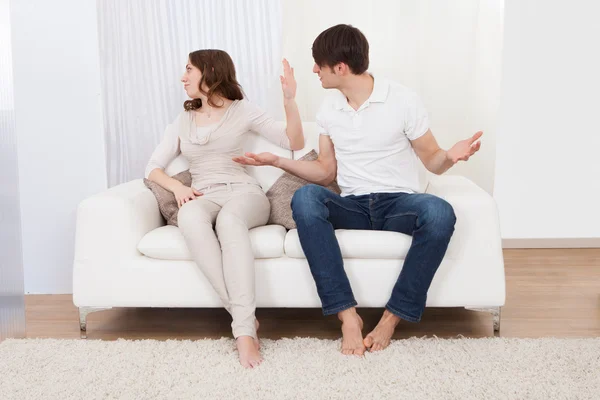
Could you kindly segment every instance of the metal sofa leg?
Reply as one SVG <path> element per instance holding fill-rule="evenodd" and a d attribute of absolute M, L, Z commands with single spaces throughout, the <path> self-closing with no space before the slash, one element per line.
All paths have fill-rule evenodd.
<path fill-rule="evenodd" d="M 495 338 L 500 336 L 501 311 L 501 307 L 486 307 L 478 308 L 464 307 L 468 310 L 482 312 L 491 313 L 493 318 L 493 330 Z"/>
<path fill-rule="evenodd" d="M 80 332 L 80 336 L 83 340 L 87 338 L 87 317 L 90 313 L 95 312 L 107 310 L 111 309 L 113 307 L 104 307 L 106 308 L 98 307 L 79 307 L 79 314 Z"/>

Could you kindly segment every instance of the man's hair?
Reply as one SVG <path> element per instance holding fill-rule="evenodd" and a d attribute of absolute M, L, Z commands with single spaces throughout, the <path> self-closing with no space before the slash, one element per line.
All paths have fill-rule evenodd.
<path fill-rule="evenodd" d="M 369 45 L 367 40 L 363 33 L 358 29 L 350 25 L 340 24 L 329 28 L 318 35 L 313 44 L 312 49 L 312 53 L 315 63 L 320 67 L 326 66 L 331 68 L 340 63 L 344 63 L 348 65 L 352 73 L 356 75 L 360 75 L 368 69 L 369 63 Z"/>

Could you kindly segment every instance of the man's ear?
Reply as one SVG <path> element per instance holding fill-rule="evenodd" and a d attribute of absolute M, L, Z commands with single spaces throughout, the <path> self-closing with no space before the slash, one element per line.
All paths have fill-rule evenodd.
<path fill-rule="evenodd" d="M 348 65 L 342 62 L 340 62 L 333 67 L 335 74 L 343 76 L 348 74 L 350 71 Z"/>

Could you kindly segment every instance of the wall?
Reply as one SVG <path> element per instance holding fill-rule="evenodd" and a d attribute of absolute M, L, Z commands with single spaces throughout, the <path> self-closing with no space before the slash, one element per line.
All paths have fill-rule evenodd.
<path fill-rule="evenodd" d="M 600 130 L 597 123 L 598 117 L 600 85 L 600 53 L 598 49 L 600 26 L 595 19 L 600 13 L 600 3 L 588 1 L 559 2 L 554 1 L 529 0 L 507 2 L 505 10 L 505 26 L 503 80 L 499 127 L 497 137 L 497 158 L 494 195 L 499 205 L 503 239 L 534 239 L 537 246 L 545 247 L 549 243 L 567 247 L 600 246 L 600 236 L 600 162 L 597 155 L 600 144 Z M 560 242 L 544 241 L 544 239 L 575 239 Z"/>
<path fill-rule="evenodd" d="M 106 188 L 106 174 L 102 120 L 96 10 L 96 1 L 60 0 L 49 2 L 43 0 L 11 1 L 14 93 L 20 196 L 23 257 L 26 293 L 70 293 L 72 285 L 72 268 L 76 207 L 81 200 Z"/>

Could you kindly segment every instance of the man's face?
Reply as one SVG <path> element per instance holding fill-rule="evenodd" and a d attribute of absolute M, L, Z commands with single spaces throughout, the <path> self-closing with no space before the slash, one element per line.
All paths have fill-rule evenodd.
<path fill-rule="evenodd" d="M 313 73 L 316 73 L 319 77 L 323 88 L 328 89 L 335 88 L 339 87 L 340 81 L 340 77 L 334 72 L 333 68 L 326 66 L 321 67 L 316 64 L 313 67 Z"/>

